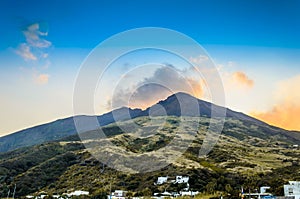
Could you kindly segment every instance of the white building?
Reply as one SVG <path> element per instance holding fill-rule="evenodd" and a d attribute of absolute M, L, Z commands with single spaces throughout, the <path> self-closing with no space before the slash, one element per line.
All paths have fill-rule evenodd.
<path fill-rule="evenodd" d="M 89 195 L 89 192 L 87 191 L 75 190 L 77 191 L 72 192 L 66 195 L 69 197 L 76 196 L 85 195 Z"/>
<path fill-rule="evenodd" d="M 288 185 L 284 185 L 284 195 L 287 196 L 294 196 L 294 199 L 300 199 L 300 181 L 289 181 L 289 184 Z"/>
<path fill-rule="evenodd" d="M 107 196 L 108 199 L 126 199 L 126 195 L 127 191 L 119 190 L 115 190 L 112 194 Z"/>
<path fill-rule="evenodd" d="M 180 183 L 178 184 L 183 183 L 188 183 L 189 179 L 189 177 L 185 176 L 176 176 L 176 180 L 175 183 Z"/>
<path fill-rule="evenodd" d="M 260 187 L 260 193 L 267 193 L 267 190 L 271 188 L 268 186 L 262 186 L 264 187 Z"/>
<path fill-rule="evenodd" d="M 197 191 L 183 191 L 179 193 L 182 195 L 180 196 L 194 196 L 200 193 Z"/>
<path fill-rule="evenodd" d="M 160 185 L 167 182 L 168 178 L 169 177 L 158 177 L 156 184 L 159 185 Z"/>

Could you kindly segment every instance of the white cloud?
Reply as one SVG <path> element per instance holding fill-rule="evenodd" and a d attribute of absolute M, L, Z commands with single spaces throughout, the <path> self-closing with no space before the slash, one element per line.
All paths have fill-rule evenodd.
<path fill-rule="evenodd" d="M 30 45 L 29 47 L 26 43 L 22 43 L 22 45 L 21 43 L 15 52 L 19 55 L 26 60 L 37 60 L 37 57 L 31 52 Z"/>
<path fill-rule="evenodd" d="M 51 42 L 46 40 L 40 37 L 45 36 L 49 35 L 48 34 L 48 32 L 42 32 L 41 33 L 38 22 L 27 27 L 23 32 L 24 35 L 28 44 L 34 47 L 41 48 L 47 48 L 51 46 Z"/>
<path fill-rule="evenodd" d="M 48 57 L 48 53 L 43 53 L 42 56 L 42 58 L 47 58 Z"/>
<path fill-rule="evenodd" d="M 25 28 L 22 32 L 25 38 L 26 42 L 20 44 L 16 50 L 15 49 L 15 53 L 19 55 L 26 61 L 30 60 L 33 61 L 39 61 L 38 64 L 40 65 L 39 68 L 36 62 L 34 67 L 32 67 L 33 73 L 33 79 L 35 83 L 40 84 L 47 84 L 49 80 L 49 74 L 45 74 L 40 70 L 44 70 L 48 68 L 51 62 L 48 59 L 48 52 L 45 50 L 50 47 L 52 44 L 51 42 L 44 39 L 43 37 L 47 36 L 49 32 L 45 32 L 41 31 L 40 24 L 38 23 L 33 23 Z"/>
<path fill-rule="evenodd" d="M 52 44 L 51 42 L 44 39 L 43 37 L 47 36 L 49 32 L 44 32 L 40 31 L 40 27 L 39 23 L 35 23 L 26 27 L 22 32 L 25 37 L 26 41 L 25 43 L 21 43 L 18 47 L 15 52 L 27 61 L 28 60 L 37 60 L 40 58 L 46 59 L 48 57 L 48 53 L 44 51 L 46 50 L 45 49 L 50 47 Z"/>
<path fill-rule="evenodd" d="M 196 57 L 190 57 L 189 61 L 194 64 L 199 65 L 209 60 L 209 57 L 205 55 L 200 55 Z"/>

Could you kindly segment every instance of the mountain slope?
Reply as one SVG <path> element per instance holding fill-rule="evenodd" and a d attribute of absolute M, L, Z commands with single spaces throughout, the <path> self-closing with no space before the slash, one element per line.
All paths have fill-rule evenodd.
<path fill-rule="evenodd" d="M 56 120 L 56 121 L 26 129 L 15 133 L 0 137 L 0 152 L 4 152 L 27 146 L 30 146 L 42 143 L 48 141 L 57 140 L 64 137 L 77 134 L 75 126 L 73 117 L 68 117 L 68 118 Z M 111 112 L 102 115 L 97 117 L 100 125 L 104 125 L 109 124 L 115 122 L 113 114 L 118 115 L 118 119 L 121 120 L 128 119 L 124 113 L 129 111 L 129 112 L 132 117 L 136 117 L 142 111 L 139 109 L 120 108 Z M 74 116 L 77 117 L 91 117 L 89 116 Z"/>
<path fill-rule="evenodd" d="M 218 116 L 226 110 L 226 119 L 231 118 L 239 120 L 248 121 L 261 126 L 267 129 L 269 129 L 270 135 L 277 134 L 281 134 L 289 138 L 292 142 L 299 143 L 300 141 L 300 133 L 296 132 L 286 131 L 282 129 L 270 126 L 261 121 L 239 112 L 236 112 L 227 108 L 221 107 L 205 101 L 195 98 L 190 95 L 183 93 L 178 93 L 168 97 L 167 99 L 161 101 L 145 110 L 137 109 L 132 109 L 124 107 L 102 115 L 97 117 L 100 125 L 103 126 L 117 121 L 121 121 L 149 115 L 158 116 L 162 116 L 166 115 L 171 116 L 198 116 L 211 118 L 213 109 L 216 116 Z M 2 137 L 0 137 L 0 152 L 10 151 L 22 147 L 36 145 L 48 141 L 57 140 L 64 137 L 77 134 L 74 123 L 73 117 L 63 119 L 59 120 L 27 129 Z M 92 130 L 98 128 L 93 126 L 87 126 L 85 130 Z M 86 118 L 91 116 L 74 116 L 77 117 L 81 117 Z M 191 104 L 198 106 L 199 111 L 193 106 Z"/>
<path fill-rule="evenodd" d="M 205 159 L 197 156 L 203 141 L 210 118 L 201 117 L 199 121 L 194 117 L 184 117 L 191 122 L 199 122 L 200 128 L 195 139 L 183 154 L 170 161 L 167 167 L 147 173 L 133 174 L 117 171 L 108 167 L 97 160 L 85 149 L 77 135 L 66 137 L 59 141 L 55 141 L 0 154 L 0 171 L 1 197 L 6 197 L 8 189 L 12 190 L 15 184 L 17 184 L 16 194 L 18 197 L 45 191 L 52 194 L 56 193 L 61 194 L 69 191 L 80 190 L 87 190 L 95 197 L 109 192 L 111 183 L 112 190 L 121 189 L 133 192 L 137 195 L 153 194 L 153 192 L 176 191 L 181 188 L 174 185 L 168 185 L 154 186 L 158 176 L 168 176 L 173 179 L 176 175 L 187 175 L 191 178 L 189 183 L 192 189 L 204 192 L 219 191 L 224 192 L 228 191 L 231 195 L 236 195 L 241 186 L 248 190 L 248 188 L 254 189 L 262 185 L 268 185 L 272 187 L 272 192 L 282 195 L 281 190 L 283 184 L 290 180 L 300 180 L 299 175 L 294 175 L 300 172 L 299 160 L 300 150 L 290 148 L 291 144 L 288 138 L 269 129 L 256 124 L 254 122 L 229 118 L 226 122 L 221 136 L 217 144 Z M 121 149 L 138 154 L 156 151 L 160 155 L 159 149 L 167 145 L 177 132 L 176 128 L 181 118 L 174 116 L 159 116 L 152 118 L 145 116 L 132 120 L 137 124 L 150 129 L 156 127 L 156 123 L 152 122 L 155 118 L 167 121 L 164 127 L 151 136 L 142 138 L 134 136 L 137 132 L 125 133 L 116 127 L 129 124 L 125 121 L 118 124 L 113 123 L 103 127 L 103 131 L 107 134 L 109 140 Z M 142 167 L 144 162 L 138 162 Z M 127 153 L 123 153 L 124 159 Z"/>

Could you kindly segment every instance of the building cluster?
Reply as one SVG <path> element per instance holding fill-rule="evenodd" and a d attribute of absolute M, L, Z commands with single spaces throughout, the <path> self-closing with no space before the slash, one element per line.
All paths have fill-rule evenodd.
<path fill-rule="evenodd" d="M 157 185 L 161 185 L 165 183 L 172 183 L 176 184 L 177 183 L 179 184 L 184 183 L 188 183 L 189 179 L 189 177 L 187 176 L 176 176 L 175 179 L 167 180 L 170 179 L 167 175 L 166 177 L 158 177 L 157 182 L 153 184 Z"/>
<path fill-rule="evenodd" d="M 284 190 L 284 196 L 273 196 L 270 192 L 269 194 L 267 190 L 271 188 L 267 186 L 260 187 L 260 192 L 251 193 L 250 190 L 248 193 L 242 189 L 241 194 L 241 198 L 248 199 L 246 198 L 269 199 L 273 198 L 280 199 L 300 199 L 300 181 L 289 181 L 289 184 L 283 186 Z M 200 193 L 197 191 L 190 191 L 188 186 L 187 188 L 182 189 L 179 193 L 175 192 L 169 192 L 165 191 L 161 193 L 156 193 L 150 198 L 158 199 L 162 199 L 167 197 L 170 198 L 174 198 L 180 196 L 194 196 Z M 185 176 L 176 176 L 176 178 L 169 180 L 171 178 L 165 177 L 158 177 L 158 178 L 155 184 L 157 185 L 161 185 L 165 183 L 171 183 L 176 184 L 176 183 L 180 184 L 185 183 L 188 185 L 189 177 Z M 89 195 L 88 191 L 77 190 L 70 193 L 65 193 L 61 195 L 52 195 L 52 198 L 56 198 L 61 199 L 70 198 L 85 195 Z M 128 199 L 127 191 L 121 190 L 116 190 L 106 197 L 108 199 Z M 27 198 L 42 199 L 50 195 L 46 194 L 48 193 L 41 192 L 38 196 L 33 196 L 29 195 L 25 197 Z M 132 199 L 139 199 L 144 197 L 129 197 Z"/>
<path fill-rule="evenodd" d="M 166 183 L 181 184 L 186 184 L 186 187 L 182 189 L 179 193 L 175 192 L 168 192 L 165 190 L 164 192 L 160 193 L 154 193 L 154 194 L 153 198 L 157 198 L 157 199 L 166 197 L 170 197 L 187 196 L 194 196 L 200 193 L 197 191 L 190 191 L 189 181 L 189 177 L 187 176 L 176 176 L 174 180 L 174 178 L 170 178 L 167 176 L 165 177 L 158 177 L 157 182 L 153 184 L 157 185 L 161 185 Z"/>
<path fill-rule="evenodd" d="M 246 193 L 242 190 L 241 198 L 251 198 L 264 199 L 268 198 L 269 199 L 273 198 L 280 199 L 300 199 L 300 181 L 289 181 L 289 184 L 283 186 L 284 190 L 284 196 L 274 196 L 270 193 L 267 192 L 268 189 L 270 189 L 270 187 L 262 187 L 260 188 L 260 192 L 254 193 Z"/>
<path fill-rule="evenodd" d="M 158 177 L 156 182 L 153 184 L 158 185 L 162 185 L 167 183 L 172 184 L 186 184 L 187 187 L 183 189 L 179 193 L 175 192 L 168 192 L 166 189 L 164 192 L 160 193 L 154 193 L 152 197 L 150 198 L 157 199 L 162 199 L 166 197 L 171 198 L 182 196 L 194 196 L 200 193 L 197 191 L 189 191 L 189 177 L 187 176 L 177 176 L 174 178 L 166 176 L 160 176 L 162 177 Z M 108 198 L 106 199 L 128 199 L 127 195 L 127 191 L 120 190 L 116 190 L 106 197 Z M 139 199 L 144 197 L 130 197 L 133 199 Z"/>
<path fill-rule="evenodd" d="M 295 198 L 293 199 L 300 199 L 300 181 L 289 181 L 289 184 L 285 185 L 284 186 L 284 195 L 288 197 L 291 196 Z"/>
<path fill-rule="evenodd" d="M 270 187 L 268 186 L 262 186 L 264 187 L 260 187 L 260 192 L 257 192 L 259 191 L 253 193 L 252 191 L 252 194 L 249 190 L 249 192 L 244 192 L 243 188 L 242 190 L 241 197 L 243 199 L 245 198 L 246 199 L 252 198 L 263 199 L 274 199 L 275 197 L 270 193 L 268 193 L 268 189 L 270 189 Z"/>
<path fill-rule="evenodd" d="M 153 199 L 162 199 L 167 197 L 168 198 L 172 198 L 182 196 L 194 196 L 200 193 L 197 191 L 181 191 L 180 193 L 174 192 L 169 192 L 165 191 L 161 193 L 154 193 L 154 195 L 150 197 Z M 128 199 L 129 197 L 127 195 L 127 191 L 119 190 L 115 190 L 115 191 L 110 194 L 112 195 L 107 195 L 107 199 Z M 130 199 L 140 199 L 144 197 L 142 197 L 130 197 Z"/>
<path fill-rule="evenodd" d="M 89 192 L 87 191 L 78 190 L 74 191 L 70 193 L 64 193 L 61 195 L 56 194 L 52 195 L 51 194 L 51 198 L 64 199 L 72 198 L 73 197 L 85 195 L 89 195 Z M 47 193 L 43 192 L 41 193 L 36 196 L 31 195 L 27 195 L 26 198 L 31 199 L 42 199 L 50 196 Z"/>

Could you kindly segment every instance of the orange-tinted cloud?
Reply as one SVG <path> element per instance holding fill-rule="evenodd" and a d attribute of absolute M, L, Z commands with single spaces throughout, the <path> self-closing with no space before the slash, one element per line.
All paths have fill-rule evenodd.
<path fill-rule="evenodd" d="M 270 110 L 266 112 L 255 112 L 250 114 L 255 117 L 272 125 L 280 127 L 285 129 L 292 130 L 299 130 L 300 132 L 300 117 L 299 119 L 300 111 L 300 105 L 294 105 L 287 103 L 282 103 L 282 104 L 275 106 Z"/>
<path fill-rule="evenodd" d="M 195 96 L 195 97 L 200 98 L 203 96 L 203 82 L 194 78 L 184 76 L 171 66 L 164 66 L 157 69 L 152 76 L 143 80 L 136 85 L 135 84 L 135 89 L 120 89 L 115 92 L 115 94 L 108 104 L 108 109 L 114 109 L 118 107 L 124 106 L 128 106 L 132 108 L 140 108 L 144 109 L 156 103 L 161 100 L 165 99 L 174 93 L 179 92 L 185 92 Z M 111 102 L 112 107 L 109 106 Z"/>
<path fill-rule="evenodd" d="M 198 98 L 202 98 L 203 96 L 203 90 L 201 82 L 196 81 L 195 79 L 189 78 L 180 79 L 182 78 L 177 77 L 177 80 L 176 78 L 172 79 L 166 79 L 166 81 L 171 81 L 169 82 L 175 84 L 174 81 L 177 81 L 178 83 L 177 87 L 175 89 L 164 87 L 168 85 L 167 84 L 163 85 L 151 84 L 147 84 L 147 82 L 144 83 L 146 83 L 143 87 L 138 88 L 136 92 L 134 92 L 129 103 L 129 107 L 134 108 L 140 108 L 144 109 L 149 107 L 157 103 L 158 101 L 166 99 L 166 98 L 174 93 L 179 92 L 185 92 Z M 167 90 L 170 89 L 172 90 Z"/>
<path fill-rule="evenodd" d="M 244 72 L 238 71 L 236 73 L 235 71 L 232 75 L 232 79 L 234 82 L 239 84 L 242 85 L 246 86 L 250 88 L 253 87 L 254 83 L 254 81 L 249 78 Z"/>
<path fill-rule="evenodd" d="M 300 94 L 299 90 L 300 80 L 300 75 L 284 81 L 279 84 L 274 97 L 278 101 L 269 111 L 261 112 L 253 112 L 251 115 L 268 123 L 285 129 L 292 130 L 300 130 Z"/>
<path fill-rule="evenodd" d="M 200 82 L 196 80 L 191 78 L 187 78 L 187 81 L 190 86 L 191 86 L 191 91 L 193 92 L 190 92 L 190 94 L 197 98 L 202 98 L 204 96 L 203 83 L 204 85 L 203 81 Z"/>
<path fill-rule="evenodd" d="M 35 77 L 35 81 L 37 84 L 41 84 L 42 85 L 48 83 L 49 79 L 49 75 L 47 74 L 40 74 L 36 76 Z"/>

